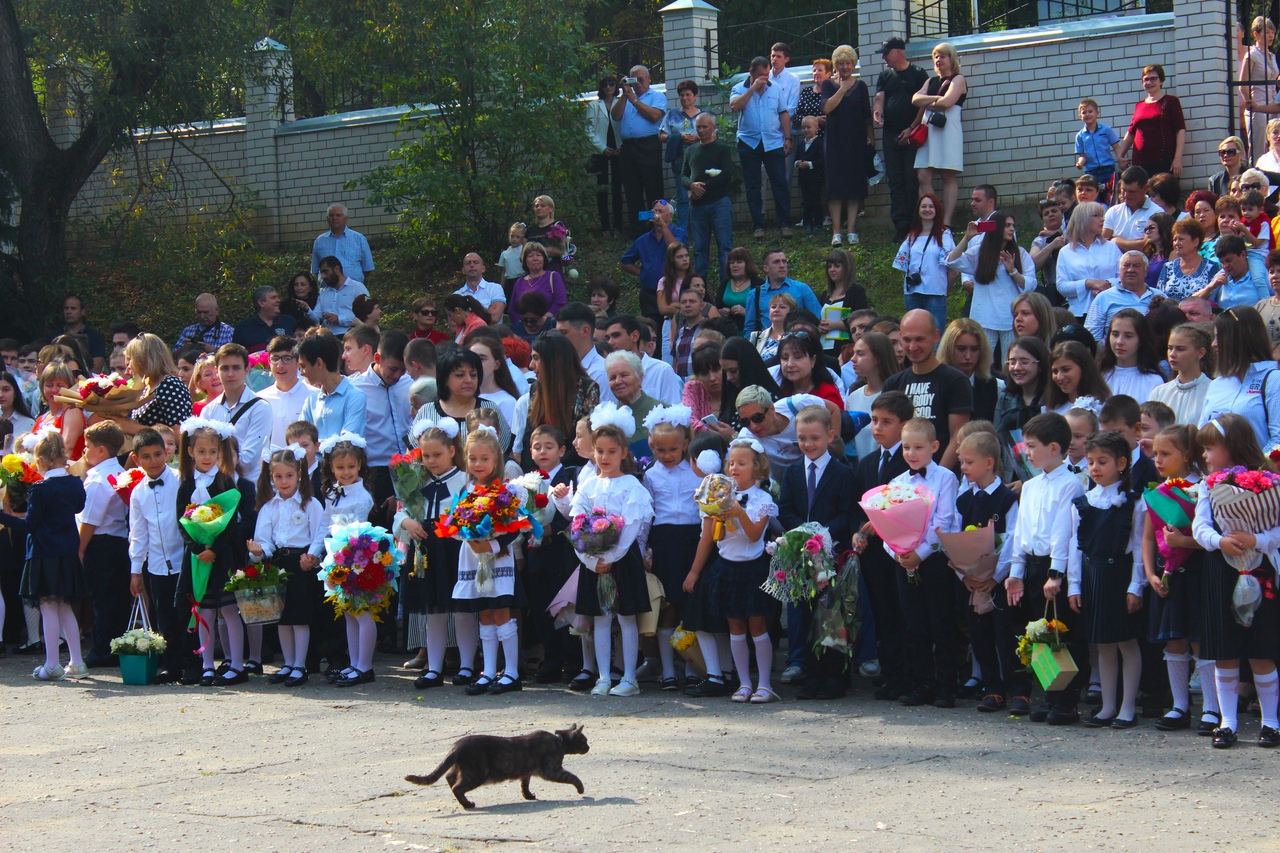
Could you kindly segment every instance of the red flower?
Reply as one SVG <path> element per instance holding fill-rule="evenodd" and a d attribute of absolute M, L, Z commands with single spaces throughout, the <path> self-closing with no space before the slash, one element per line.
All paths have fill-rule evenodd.
<path fill-rule="evenodd" d="M 534 506 L 539 509 L 545 508 L 548 504 L 548 496 L 543 494 L 537 494 L 534 498 Z"/>
<path fill-rule="evenodd" d="M 537 473 L 539 474 L 542 479 L 550 479 L 550 475 L 546 471 L 542 469 L 537 469 Z"/>
<path fill-rule="evenodd" d="M 260 575 L 259 569 L 253 566 L 250 566 L 245 569 L 245 574 L 247 578 L 252 579 L 256 578 Z"/>

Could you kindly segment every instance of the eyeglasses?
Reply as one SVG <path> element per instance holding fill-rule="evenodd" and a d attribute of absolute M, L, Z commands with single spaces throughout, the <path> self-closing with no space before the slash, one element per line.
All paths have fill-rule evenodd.
<path fill-rule="evenodd" d="M 1009 359 L 1006 364 L 1011 368 L 1026 368 L 1037 364 L 1040 362 L 1035 359 Z"/>
<path fill-rule="evenodd" d="M 767 416 L 767 412 L 760 412 L 748 417 L 741 417 L 738 419 L 741 425 L 749 423 L 758 425 L 763 423 Z"/>
<path fill-rule="evenodd" d="M 289 364 L 296 361 L 296 357 L 290 354 L 284 355 L 273 355 L 269 357 L 269 362 L 272 364 Z"/>
<path fill-rule="evenodd" d="M 438 312 L 434 309 L 420 309 L 414 313 L 423 316 L 437 316 Z"/>
<path fill-rule="evenodd" d="M 1230 157 L 1239 155 L 1240 151 L 1237 149 L 1231 148 L 1233 149 L 1227 149 L 1219 150 L 1219 154 L 1220 158 Z"/>
<path fill-rule="evenodd" d="M 1241 189 L 1245 191 L 1249 191 L 1254 190 L 1261 191 L 1263 188 L 1262 184 L 1254 182 L 1256 183 L 1249 183 L 1241 185 Z"/>

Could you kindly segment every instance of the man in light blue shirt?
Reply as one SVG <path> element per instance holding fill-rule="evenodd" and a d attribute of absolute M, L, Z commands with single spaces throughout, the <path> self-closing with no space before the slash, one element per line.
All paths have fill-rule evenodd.
<path fill-rule="evenodd" d="M 1207 296 L 1224 310 L 1240 306 L 1253 306 L 1271 295 L 1270 285 L 1266 278 L 1259 278 L 1252 273 L 1245 244 L 1242 238 L 1234 234 L 1229 234 L 1219 238 L 1214 248 L 1222 268 L 1209 285 L 1209 294 L 1202 291 L 1194 295 Z"/>
<path fill-rule="evenodd" d="M 648 229 L 647 223 L 640 221 L 640 213 L 663 197 L 663 151 L 659 135 L 667 104 L 665 96 L 652 90 L 650 73 L 646 67 L 638 65 L 631 69 L 630 76 L 623 79 L 621 93 L 610 110 L 613 119 L 618 121 L 622 140 L 619 161 L 627 203 L 630 230 L 633 237 L 638 237 Z"/>
<path fill-rule="evenodd" d="M 302 408 L 300 419 L 314 424 L 321 441 L 345 430 L 363 437 L 366 432 L 367 397 L 339 372 L 340 346 L 336 337 L 322 333 L 308 335 L 299 346 L 298 353 L 301 372 L 308 383 L 319 389 L 319 394 L 308 398 Z"/>
<path fill-rule="evenodd" d="M 770 61 L 762 56 L 752 60 L 748 80 L 738 83 L 731 91 L 730 109 L 738 114 L 737 143 L 743 175 L 744 189 L 756 239 L 764 239 L 765 221 L 762 194 L 761 167 L 768 174 L 778 222 L 783 237 L 792 237 L 789 182 L 786 167 L 786 157 L 791 151 L 790 115 L 783 87 L 772 83 L 769 77 Z"/>
<path fill-rule="evenodd" d="M 454 292 L 459 295 L 470 295 L 488 310 L 490 323 L 502 323 L 502 316 L 506 309 L 507 296 L 502 285 L 484 279 L 485 265 L 478 253 L 471 252 L 465 255 L 462 263 L 463 285 Z"/>
<path fill-rule="evenodd" d="M 769 303 L 772 297 L 780 293 L 790 294 L 796 301 L 800 309 L 810 312 L 817 317 L 821 317 L 821 306 L 812 289 L 806 284 L 788 277 L 788 264 L 786 253 L 779 248 L 765 252 L 764 262 L 767 278 L 759 287 L 754 289 L 748 303 L 744 331 L 749 334 L 768 325 L 768 315 Z"/>
<path fill-rule="evenodd" d="M 1161 290 L 1147 287 L 1146 278 L 1149 262 L 1144 253 L 1132 249 L 1121 257 L 1119 265 L 1119 285 L 1102 290 L 1094 299 L 1086 316 L 1085 327 L 1101 345 L 1105 341 L 1112 317 L 1124 308 L 1133 308 L 1144 314 L 1148 313 L 1153 297 L 1165 295 Z"/>
<path fill-rule="evenodd" d="M 347 211 L 343 205 L 334 203 L 328 207 L 327 214 L 329 230 L 317 236 L 313 244 L 311 270 L 313 275 L 318 274 L 323 257 L 336 256 L 356 280 L 363 282 L 375 267 L 367 239 L 361 234 L 347 227 Z"/>
<path fill-rule="evenodd" d="M 307 313 L 314 322 L 322 324 L 337 336 L 342 336 L 356 320 L 353 308 L 353 302 L 357 296 L 369 294 L 363 283 L 347 276 L 344 272 L 342 263 L 336 257 L 328 256 L 320 261 L 320 277 L 323 284 L 317 298 L 316 306 Z"/>

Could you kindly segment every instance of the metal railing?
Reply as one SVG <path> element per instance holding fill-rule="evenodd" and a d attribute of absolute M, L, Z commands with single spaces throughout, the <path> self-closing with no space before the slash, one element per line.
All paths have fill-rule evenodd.
<path fill-rule="evenodd" d="M 857 7 L 850 9 L 720 27 L 718 48 L 720 64 L 735 72 L 746 70 L 754 56 L 768 56 L 772 45 L 779 42 L 787 43 L 791 51 L 790 66 L 805 66 L 820 57 L 830 58 L 832 50 L 838 45 L 847 44 L 857 47 L 858 41 Z"/>
<path fill-rule="evenodd" d="M 1173 0 L 1029 0 L 1020 4 L 1004 0 L 904 0 L 907 6 L 908 39 L 934 39 L 981 33 L 997 32 L 1077 20 L 1106 15 L 1140 14 L 1172 11 Z"/>
<path fill-rule="evenodd" d="M 592 67 L 592 86 L 599 75 L 608 72 L 625 75 L 634 65 L 643 65 L 649 69 L 652 82 L 664 82 L 664 49 L 662 36 L 648 38 L 636 38 L 607 42 L 594 43 L 593 47 L 598 54 L 598 58 Z"/>

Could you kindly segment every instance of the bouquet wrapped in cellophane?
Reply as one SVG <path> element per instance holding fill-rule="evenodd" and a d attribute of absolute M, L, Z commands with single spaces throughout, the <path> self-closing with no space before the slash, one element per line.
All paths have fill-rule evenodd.
<path fill-rule="evenodd" d="M 437 536 L 465 541 L 487 541 L 503 534 L 530 531 L 536 536 L 542 536 L 542 526 L 524 509 L 525 491 L 511 482 L 487 486 L 477 484 L 455 498 L 451 508 L 442 514 L 435 527 Z M 493 595 L 496 589 L 493 570 L 494 558 L 492 553 L 476 552 L 479 564 L 474 583 L 478 593 L 483 596 Z"/>
<path fill-rule="evenodd" d="M 725 522 L 722 516 L 732 507 L 736 491 L 734 481 L 729 477 L 719 473 L 706 475 L 695 492 L 694 499 L 703 513 L 714 519 L 713 540 L 718 542 L 723 540 L 725 533 Z"/>
<path fill-rule="evenodd" d="M 574 517 L 570 523 L 569 536 L 576 552 L 586 555 L 599 557 L 614 548 L 620 540 L 626 521 L 622 516 L 609 513 L 600 507 L 594 507 L 588 512 Z M 610 570 L 597 575 L 597 592 L 601 608 L 604 614 L 612 613 L 616 603 L 616 581 Z"/>
<path fill-rule="evenodd" d="M 1254 471 L 1239 466 L 1210 474 L 1203 483 L 1208 492 L 1215 522 L 1223 533 L 1260 531 L 1272 529 L 1280 524 L 1280 475 L 1267 471 Z M 1223 559 L 1239 573 L 1233 596 L 1233 617 L 1237 623 L 1249 628 L 1262 598 L 1261 583 L 1252 573 L 1261 566 L 1263 555 L 1255 548 L 1249 548 L 1239 557 L 1223 553 Z"/>

